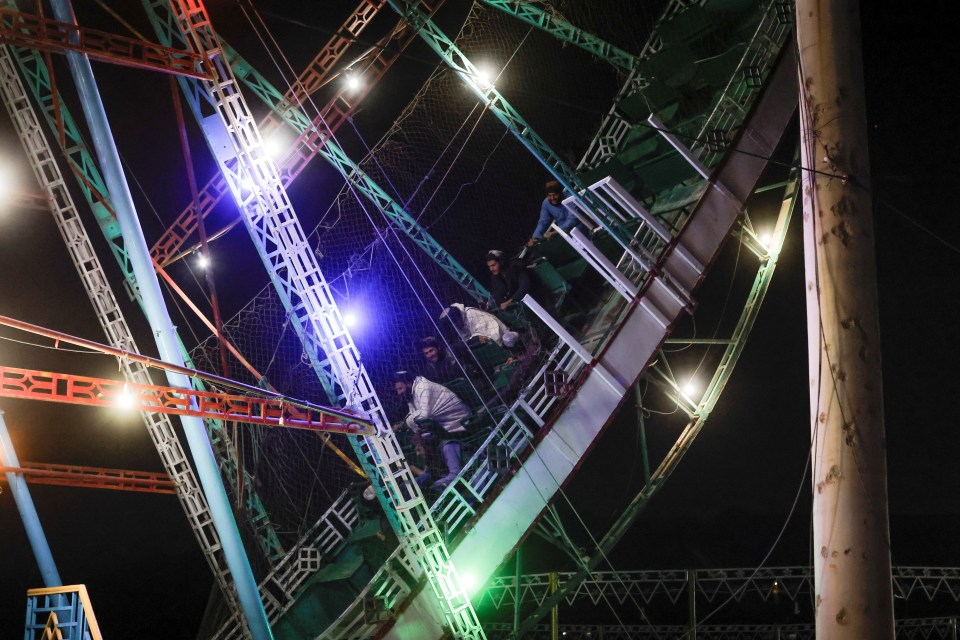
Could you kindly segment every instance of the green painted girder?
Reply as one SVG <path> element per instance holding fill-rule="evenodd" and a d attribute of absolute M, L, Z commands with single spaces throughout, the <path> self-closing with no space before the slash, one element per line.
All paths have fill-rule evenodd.
<path fill-rule="evenodd" d="M 126 282 L 138 303 L 142 305 L 137 284 L 120 232 L 119 226 L 113 214 L 108 191 L 97 164 L 89 150 L 70 112 L 60 97 L 53 92 L 47 67 L 40 53 L 34 50 L 11 46 L 10 49 L 21 73 L 53 136 L 58 137 L 57 109 L 63 126 L 64 138 L 61 147 L 78 179 L 80 189 L 94 214 L 97 223 L 120 267 Z M 269 559 L 281 559 L 285 553 L 259 497 L 253 489 L 252 478 L 247 474 L 245 506 L 255 527 L 262 551 Z M 217 451 L 223 477 L 231 479 L 237 478 L 239 469 L 234 446 L 227 436 L 220 421 L 204 420 L 211 443 Z M 194 369 L 189 353 L 180 341 L 181 352 L 187 366 Z M 201 381 L 193 379 L 193 386 L 199 390 L 205 390 Z M 237 487 L 230 482 L 228 485 L 236 495 Z M 0 0 L 9 4 L 10 0 Z"/>
<path fill-rule="evenodd" d="M 321 156 L 341 173 L 350 185 L 371 202 L 393 226 L 398 229 L 460 285 L 475 301 L 482 302 L 489 298 L 489 291 L 475 278 L 430 234 L 398 203 L 390 196 L 367 174 L 347 156 L 323 121 L 310 122 L 300 110 L 291 106 L 271 84 L 236 52 L 229 48 L 228 59 L 239 63 L 244 72 L 236 77 L 247 86 L 276 113 L 300 134 L 310 130 L 317 132 L 317 139 L 324 142 L 317 148 L 309 138 L 301 138 L 299 142 Z"/>
<path fill-rule="evenodd" d="M 595 221 L 605 230 L 639 263 L 648 270 L 653 270 L 654 266 L 644 247 L 638 245 L 613 211 L 588 188 L 573 169 L 567 165 L 522 117 L 519 113 L 493 85 L 483 87 L 479 70 L 445 33 L 411 0 L 388 0 L 389 4 L 411 25 L 426 42 L 484 103 L 490 112 L 502 122 L 508 129 L 587 211 L 591 212 Z"/>
<path fill-rule="evenodd" d="M 572 44 L 617 67 L 632 72 L 636 67 L 638 60 L 636 56 L 564 20 L 545 11 L 532 3 L 521 0 L 481 0 L 486 4 L 511 15 L 524 22 L 540 29 L 562 41 Z"/>

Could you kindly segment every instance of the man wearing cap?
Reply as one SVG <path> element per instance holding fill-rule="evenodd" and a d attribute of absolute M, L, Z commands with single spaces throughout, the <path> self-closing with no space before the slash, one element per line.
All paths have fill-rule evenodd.
<path fill-rule="evenodd" d="M 460 421 L 471 415 L 470 409 L 455 393 L 443 386 L 406 371 L 398 371 L 394 376 L 394 386 L 397 396 L 407 403 L 409 412 L 403 422 L 394 425 L 395 430 L 405 425 L 426 440 L 430 438 L 425 431 L 421 434 L 422 422 L 432 421 L 438 424 L 443 432 L 439 434 L 430 434 L 435 438 L 439 438 L 441 451 L 448 470 L 447 476 L 438 480 L 436 484 L 447 484 L 453 480 L 462 468 L 461 458 L 461 444 L 456 438 L 467 431 Z"/>
<path fill-rule="evenodd" d="M 563 188 L 558 181 L 552 180 L 545 184 L 546 196 L 542 203 L 537 226 L 526 246 L 531 247 L 551 235 L 549 231 L 550 226 L 555 223 L 562 230 L 569 231 L 576 227 L 579 222 L 575 215 L 562 204 L 563 194 Z"/>

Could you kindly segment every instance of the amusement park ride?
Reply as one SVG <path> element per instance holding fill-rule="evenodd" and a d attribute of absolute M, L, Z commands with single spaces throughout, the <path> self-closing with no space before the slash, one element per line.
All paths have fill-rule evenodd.
<path fill-rule="evenodd" d="M 599 586 L 607 555 L 678 465 L 707 421 L 741 354 L 772 277 L 799 191 L 799 171 L 769 169 L 798 107 L 793 3 L 782 0 L 670 0 L 664 3 L 640 53 L 630 53 L 564 18 L 561 4 L 492 0 L 473 3 L 460 37 L 450 38 L 439 25 L 443 0 L 362 0 L 303 71 L 281 91 L 222 38 L 200 0 L 142 0 L 154 37 L 148 38 L 117 16 L 133 37 L 78 26 L 69 0 L 51 0 L 52 18 L 41 4 L 0 0 L 0 81 L 5 105 L 41 190 L 31 203 L 51 211 L 106 337 L 106 345 L 1 316 L 2 325 L 115 357 L 123 377 L 109 379 L 0 366 L 0 397 L 107 406 L 124 400 L 140 411 L 166 472 L 153 473 L 18 461 L 0 416 L 0 464 L 23 516 L 45 584 L 29 593 L 25 637 L 100 638 L 86 588 L 62 586 L 25 484 L 38 483 L 176 493 L 216 582 L 219 603 L 204 622 L 210 638 L 473 638 L 544 634 L 538 622 L 562 601 Z M 516 327 L 535 334 L 541 346 L 525 371 L 498 344 L 464 350 L 491 379 L 463 381 L 474 413 L 463 470 L 445 487 L 421 488 L 406 460 L 411 455 L 379 395 L 403 354 L 352 336 L 344 282 L 376 281 L 403 292 L 380 300 L 410 328 L 397 343 L 437 332 L 438 295 L 480 306 L 490 295 L 469 265 L 478 263 L 476 248 L 466 249 L 468 208 L 452 194 L 440 216 L 424 215 L 434 197 L 419 193 L 445 167 L 403 166 L 417 143 L 409 138 L 358 152 L 345 139 L 366 96 L 420 40 L 442 63 L 398 123 L 429 112 L 429 90 L 456 81 L 499 137 L 487 160 L 508 136 L 520 144 L 511 148 L 561 183 L 581 225 L 532 248 L 524 266 L 547 295 L 525 297 Z M 518 612 L 535 576 L 505 580 L 495 574 L 530 532 L 557 522 L 551 506 L 624 403 L 640 399 L 639 384 L 657 388 L 687 422 L 651 469 L 644 449 L 645 485 L 578 567 L 535 599 L 536 607 L 510 626 L 482 624 L 475 609 L 484 597 L 500 605 L 508 592 Z M 534 33 L 539 47 L 561 44 L 617 72 L 622 86 L 578 164 L 556 152 L 474 56 L 493 18 L 524 26 L 516 51 Z M 150 248 L 111 132 L 90 60 L 170 76 L 191 201 Z M 275 300 L 277 311 L 222 318 L 212 277 L 207 278 L 208 320 L 173 278 L 184 258 L 205 257 L 240 222 L 247 231 L 273 288 L 256 298 Z M 724 338 L 672 338 L 673 329 L 698 310 L 697 291 L 730 236 L 758 260 L 757 271 L 734 329 Z M 328 502 L 303 508 L 303 525 L 291 532 L 275 502 L 285 471 L 268 456 L 292 445 L 318 456 L 310 472 L 331 491 Z M 346 185 L 332 206 L 339 218 L 314 235 L 286 193 L 317 155 L 325 159 Z M 85 225 L 95 221 L 149 325 L 160 358 L 142 356 L 109 280 Z M 688 390 L 672 371 L 667 342 L 703 351 L 700 363 L 715 370 L 704 390 Z M 188 349 L 173 326 L 161 281 L 191 308 L 213 339 Z M 193 176 L 188 128 L 201 132 L 220 171 L 202 187 Z M 710 577 L 646 576 L 670 595 L 704 588 Z M 290 342 L 297 344 L 287 366 L 313 381 L 300 387 L 270 367 Z M 781 203 L 763 224 L 749 215 L 748 201 L 761 192 Z M 358 263 L 375 254 L 397 261 L 379 272 L 356 275 Z M 268 326 L 277 347 L 257 345 L 247 324 Z M 346 226 L 350 214 L 371 244 L 362 252 Z M 658 631 L 652 627 L 608 631 L 606 637 L 645 637 Z M 58 57 L 65 56 L 77 95 L 61 95 L 70 84 Z M 439 281 L 425 286 L 408 274 L 433 273 Z M 507 395 L 507 381 L 523 374 L 522 390 Z M 403 170 L 414 175 L 415 190 L 399 186 Z M 451 137 L 466 149 L 472 138 L 458 130 Z M 489 586 L 483 598 L 464 578 Z M 363 34 L 371 24 L 382 34 L 373 42 Z M 149 369 L 165 373 L 166 384 L 156 384 Z M 360 496 L 370 486 L 379 507 Z M 266 106 L 259 119 L 247 100 Z M 460 234 L 449 224 L 462 215 Z"/>

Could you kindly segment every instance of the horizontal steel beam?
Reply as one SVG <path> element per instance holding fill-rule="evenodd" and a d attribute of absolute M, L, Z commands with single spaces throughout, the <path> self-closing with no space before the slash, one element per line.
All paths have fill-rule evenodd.
<path fill-rule="evenodd" d="M 57 464 L 22 462 L 19 467 L 0 466 L 0 474 L 7 473 L 21 474 L 27 478 L 30 484 L 38 484 L 106 489 L 163 494 L 176 494 L 176 483 L 169 474 L 104 468 Z"/>
<path fill-rule="evenodd" d="M 209 78 L 208 74 L 203 71 L 202 58 L 194 53 L 124 36 L 82 27 L 8 9 L 0 9 L 0 43 L 60 53 L 71 51 L 83 53 L 92 59 L 129 67 L 197 78 Z"/>

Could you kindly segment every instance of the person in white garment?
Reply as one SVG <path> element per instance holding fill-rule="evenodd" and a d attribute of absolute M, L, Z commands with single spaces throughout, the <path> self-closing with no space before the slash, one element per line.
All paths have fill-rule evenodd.
<path fill-rule="evenodd" d="M 471 415 L 470 409 L 454 392 L 439 384 L 432 382 L 421 376 L 415 376 L 407 371 L 398 371 L 394 376 L 394 387 L 397 395 L 408 404 L 409 413 L 403 421 L 394 425 L 395 429 L 405 426 L 421 436 L 427 445 L 439 446 L 448 471 L 447 475 L 437 481 L 435 485 L 445 485 L 450 483 L 462 469 L 461 454 L 462 448 L 459 438 L 467 432 L 461 421 Z M 441 433 L 428 432 L 422 428 L 424 421 L 433 421 L 443 429 Z"/>
<path fill-rule="evenodd" d="M 487 312 L 471 307 L 466 307 L 460 303 L 454 303 L 445 309 L 439 319 L 449 319 L 457 331 L 461 339 L 465 342 L 475 337 L 481 342 L 492 341 L 502 346 L 502 336 L 510 330 L 499 318 Z"/>

